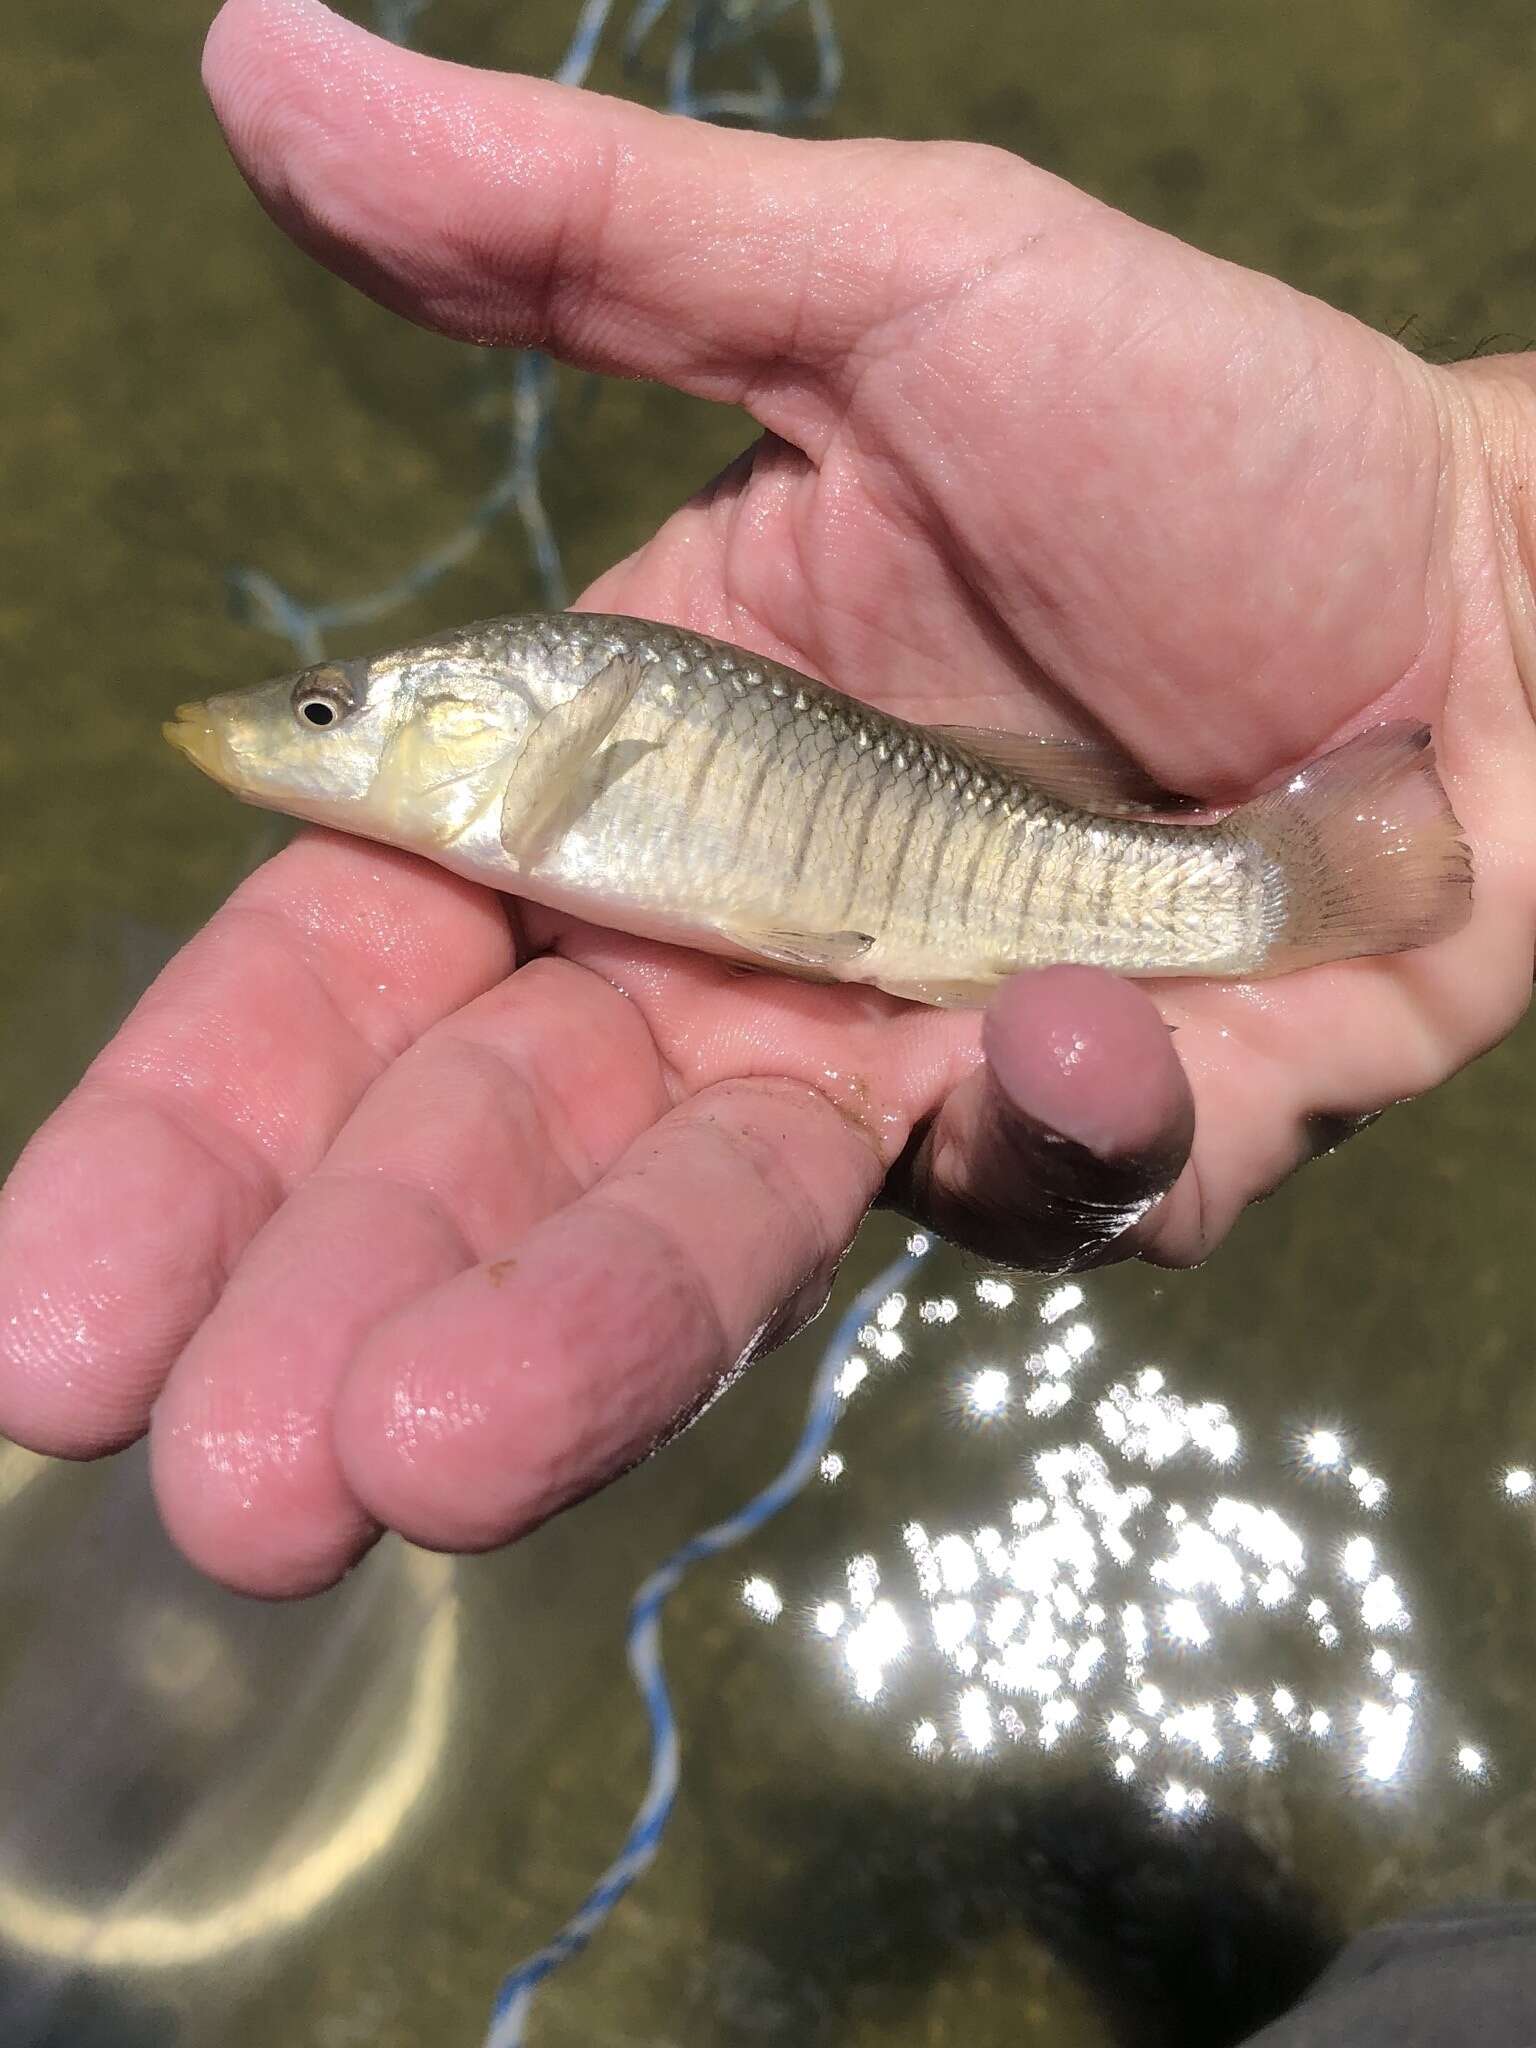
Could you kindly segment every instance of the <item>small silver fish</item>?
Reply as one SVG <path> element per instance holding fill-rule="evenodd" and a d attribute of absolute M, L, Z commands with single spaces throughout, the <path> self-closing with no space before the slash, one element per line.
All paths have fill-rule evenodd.
<path fill-rule="evenodd" d="M 380 656 L 332 662 L 178 710 L 165 735 L 201 768 L 244 800 L 425 854 L 455 872 L 603 924 L 816 979 L 864 983 L 925 1003 L 978 1004 L 1015 970 L 1056 961 L 1098 964 L 1125 974 L 1248 979 L 1320 961 L 1422 946 L 1457 928 L 1470 912 L 1471 862 L 1434 768 L 1427 729 L 1404 724 L 1377 726 L 1216 822 L 1181 822 L 1172 800 L 1107 751 L 1084 744 L 904 723 L 771 661 L 697 634 L 622 616 L 565 613 L 489 620 Z"/>

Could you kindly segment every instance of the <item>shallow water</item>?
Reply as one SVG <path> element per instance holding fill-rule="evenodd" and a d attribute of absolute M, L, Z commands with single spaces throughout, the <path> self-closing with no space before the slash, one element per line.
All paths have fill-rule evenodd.
<path fill-rule="evenodd" d="M 549 1986 L 536 2043 L 1221 2043 L 1267 2016 L 1346 1929 L 1429 1899 L 1536 1891 L 1528 1668 L 1535 1505 L 1505 1498 L 1497 1476 L 1535 1453 L 1533 1186 L 1509 1140 L 1536 1108 L 1526 1032 L 1430 1101 L 1396 1113 L 1254 1214 L 1201 1274 L 1096 1276 L 1071 1318 L 1093 1330 L 1059 1414 L 1028 1415 L 1040 1288 L 1001 1311 L 975 1300 L 973 1268 L 937 1254 L 901 1325 L 912 1355 L 870 1373 L 837 1436 L 846 1471 L 680 1595 L 666 1634 L 688 1746 L 683 1798 L 663 1856 L 591 1955 Z M 200 1589 L 155 1536 L 137 1459 L 89 1473 L 0 1461 L 0 2028 L 12 2042 L 472 2042 L 500 1968 L 551 1930 L 616 1844 L 643 1775 L 642 1725 L 621 1671 L 621 1610 L 636 1572 L 764 1480 L 794 1435 L 816 1335 L 761 1367 L 667 1455 L 507 1556 L 442 1567 L 389 1546 L 325 1603 L 268 1611 Z M 253 561 L 311 596 L 369 590 L 454 524 L 493 461 L 471 358 L 355 299 L 280 242 L 230 169 L 194 85 L 201 11 L 63 1 L 20 17 L 0 80 L 0 160 L 13 201 L 0 298 L 0 625 L 10 709 L 0 741 L 4 995 L 0 1149 L 15 1149 L 176 941 L 274 844 L 274 826 L 193 780 L 157 738 L 170 703 L 281 665 L 281 649 L 224 613 L 223 570 Z M 1451 353 L 1536 325 L 1527 11 L 1365 0 L 1350 9 L 959 1 L 934 11 L 840 0 L 850 79 L 832 129 L 978 137 L 1019 149 L 1143 217 Z M 1006 1527 L 1040 1449 L 1086 1440 L 1152 1494 L 1133 1559 L 1102 1576 L 1106 1653 L 1060 1736 L 965 1753 L 955 1703 L 975 1679 L 916 1647 L 862 1703 L 843 1646 L 810 1621 L 866 1554 L 915 1640 L 929 1613 L 900 1531 Z M 1156 1618 L 1176 1594 L 1148 1571 L 1218 1494 L 1274 1508 L 1306 1553 L 1274 1609 L 1194 1593 L 1210 1642 L 1160 1654 L 1137 1786 L 1206 1791 L 1214 1822 L 1155 1820 L 1110 1775 L 1124 1744 L 1099 1738 L 1124 1649 L 1108 1624 L 1133 1599 Z M 550 504 L 579 585 L 742 444 L 744 422 L 646 389 L 607 388 L 584 410 L 576 380 L 548 467 Z M 1244 1456 L 1225 1470 L 1188 1449 L 1152 1470 L 1109 1454 L 1095 1403 L 1147 1365 L 1183 1400 L 1225 1404 Z M 439 0 L 421 38 L 449 55 L 543 68 L 559 53 L 570 9 Z M 388 626 L 388 637 L 537 600 L 515 530 Z M 1412 1620 L 1367 1632 L 1342 1545 L 1364 1531 Z M 1372 1513 L 1345 1476 L 1307 1472 L 1297 1434 L 1327 1425 L 1391 1491 Z M 1219 1766 L 1161 1721 L 1248 1691 L 1254 1720 L 1219 1719 Z M 1398 1770 L 1391 1729 L 1358 1727 L 1361 1699 L 1413 1709 Z M 741 1601 L 743 1576 L 767 1578 L 787 1605 L 767 1624 Z M 868 1277 L 896 1237 L 876 1223 L 847 1276 Z M 929 1718 L 952 1754 L 915 1755 L 912 1726 Z M 962 1307 L 954 1324 L 918 1320 L 918 1293 Z M 1276 1684 L 1295 1693 L 1301 1732 L 1273 1702 Z M 1491 1761 L 1482 1778 L 1457 1767 L 1464 1744 Z"/>

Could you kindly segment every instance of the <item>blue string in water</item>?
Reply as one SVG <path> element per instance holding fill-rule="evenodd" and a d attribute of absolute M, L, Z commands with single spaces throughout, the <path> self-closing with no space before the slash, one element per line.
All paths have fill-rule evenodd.
<path fill-rule="evenodd" d="M 779 127 L 823 116 L 836 101 L 843 79 L 842 56 L 828 0 L 690 0 L 666 67 L 666 103 L 669 110 L 706 120 L 734 119 L 768 127 Z M 762 50 L 750 47 L 767 29 L 802 3 L 806 8 L 815 51 L 816 77 L 810 92 L 797 98 L 787 92 Z M 747 45 L 757 83 L 754 92 L 697 93 L 693 79 L 699 59 Z M 622 41 L 624 68 L 638 71 L 642 51 L 654 28 L 675 5 L 677 0 L 638 0 Z"/>
<path fill-rule="evenodd" d="M 694 1565 L 727 1550 L 758 1530 L 801 1492 L 817 1468 L 843 1406 L 836 1382 L 858 1342 L 858 1334 L 886 1297 L 910 1278 L 927 1254 L 927 1241 L 919 1237 L 855 1298 L 833 1332 L 814 1377 L 802 1433 L 792 1455 L 777 1477 L 730 1517 L 690 1539 L 642 1583 L 632 1600 L 626 1636 L 627 1662 L 650 1721 L 651 1761 L 647 1787 L 619 1852 L 557 1935 L 512 1970 L 498 1990 L 485 2048 L 523 2048 L 526 2024 L 537 1987 L 555 1970 L 583 1950 L 629 1888 L 655 1859 L 676 1798 L 680 1761 L 679 1738 L 662 1660 L 661 1623 L 664 1605 Z"/>

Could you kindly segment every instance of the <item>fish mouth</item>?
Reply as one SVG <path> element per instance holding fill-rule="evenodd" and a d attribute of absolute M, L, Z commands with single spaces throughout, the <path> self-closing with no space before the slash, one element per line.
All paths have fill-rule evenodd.
<path fill-rule="evenodd" d="M 225 741 L 202 705 L 191 703 L 177 707 L 171 719 L 162 725 L 162 733 L 166 740 L 208 776 L 226 788 L 236 787 L 235 765 Z"/>

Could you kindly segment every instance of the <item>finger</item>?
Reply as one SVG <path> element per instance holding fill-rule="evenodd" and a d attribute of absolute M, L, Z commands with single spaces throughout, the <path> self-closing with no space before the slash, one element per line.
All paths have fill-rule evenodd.
<path fill-rule="evenodd" d="M 71 1097 L 26 1150 L 0 1200 L 0 1433 L 53 1454 L 93 1455 L 139 1434 L 166 1369 L 213 1304 L 244 1246 L 290 1187 L 312 1167 L 367 1085 L 421 1030 L 489 985 L 512 965 L 510 930 L 497 899 L 406 856 L 324 835 L 306 835 L 252 877 L 160 977 Z"/>
<path fill-rule="evenodd" d="M 220 1300 L 170 1374 L 153 1416 L 153 1471 L 163 1519 L 185 1553 L 206 1572 L 248 1593 L 289 1595 L 317 1590 L 340 1575 L 377 1531 L 344 1479 L 333 1449 L 332 1409 L 343 1370 L 376 1325 L 524 1233 L 577 1195 L 668 1107 L 666 1076 L 638 1011 L 607 983 L 566 962 L 536 961 L 423 1036 L 370 1090 L 322 1161 L 251 1245 Z"/>
<path fill-rule="evenodd" d="M 888 1198 L 945 1234 L 996 1260 L 1046 1271 L 1073 1269 L 1130 1249 L 1127 1236 L 1173 1186 L 1188 1159 L 1194 1131 L 1194 1102 L 1166 1025 L 1146 994 L 1095 968 L 1058 967 L 1017 976 L 994 999 L 983 1025 L 984 1065 L 954 1091 L 892 1177 Z"/>
<path fill-rule="evenodd" d="M 585 367 L 657 379 L 712 398 L 744 403 L 794 436 L 823 406 L 822 384 L 868 328 L 974 263 L 979 236 L 990 248 L 1008 219 L 994 152 L 985 190 L 952 180 L 936 205 L 931 164 L 916 176 L 917 151 L 875 143 L 815 144 L 717 128 L 539 80 L 456 67 L 397 47 L 330 13 L 315 0 L 228 0 L 207 40 L 204 80 L 237 162 L 267 208 L 307 249 L 377 298 L 425 324 L 475 340 L 540 346 Z M 1045 180 L 1079 211 L 1093 203 Z"/>
<path fill-rule="evenodd" d="M 876 1143 L 814 1090 L 789 1082 L 742 1081 L 710 1088 L 669 1114 L 584 1198 L 529 1232 L 508 1255 L 462 1274 L 387 1322 L 368 1340 L 343 1382 L 336 1413 L 337 1453 L 358 1497 L 379 1520 L 424 1543 L 472 1550 L 507 1540 L 596 1488 L 671 1436 L 755 1353 L 822 1304 L 836 1265 L 877 1187 L 883 1166 Z"/>

